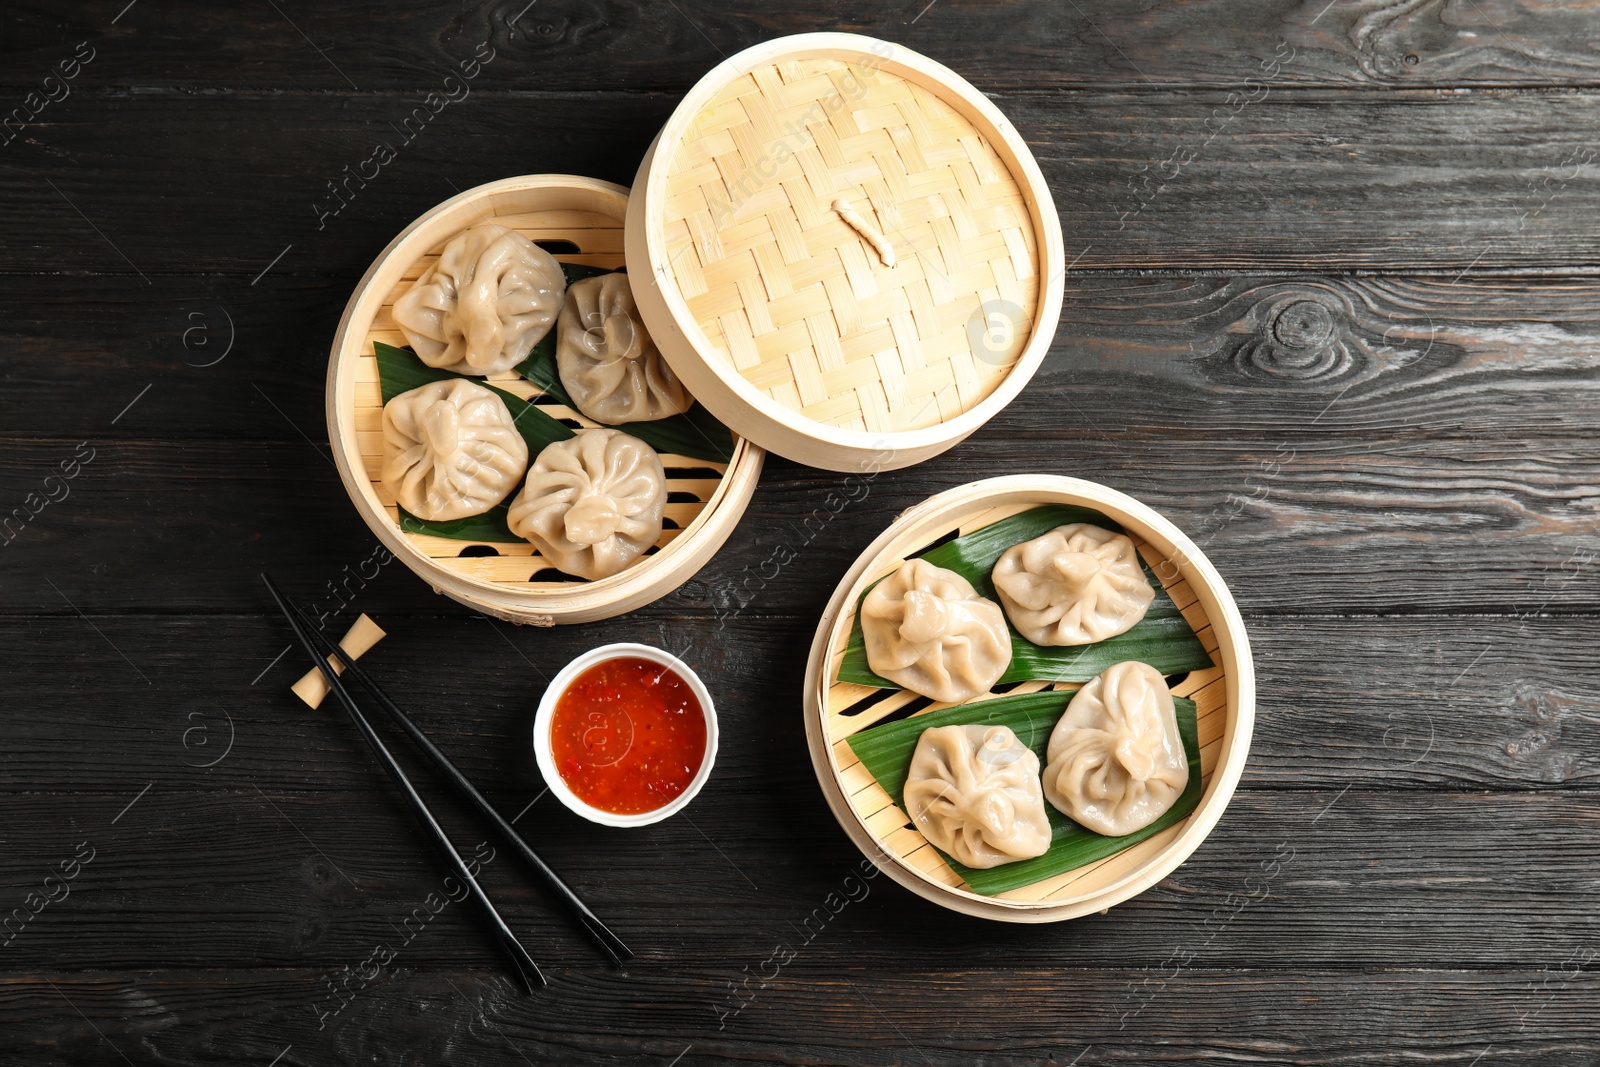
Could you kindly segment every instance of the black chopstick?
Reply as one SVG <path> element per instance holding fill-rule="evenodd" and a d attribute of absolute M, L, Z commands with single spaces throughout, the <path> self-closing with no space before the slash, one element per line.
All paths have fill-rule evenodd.
<path fill-rule="evenodd" d="M 406 800 L 413 813 L 424 825 L 495 929 L 495 940 L 510 959 L 518 975 L 529 993 L 545 985 L 546 980 L 525 948 L 517 939 L 475 879 L 393 756 L 385 746 L 323 655 L 319 654 L 304 628 L 269 576 L 262 574 L 263 579 L 303 648 L 321 671 L 331 690 L 338 698 Z"/>
<path fill-rule="evenodd" d="M 324 652 L 335 656 L 352 676 L 366 688 L 380 706 L 412 739 L 447 778 L 459 794 L 475 807 L 482 817 L 496 828 L 504 839 L 536 872 L 546 887 L 568 910 L 574 920 L 618 966 L 634 955 L 615 933 L 614 934 L 502 816 L 453 763 L 393 701 L 341 646 L 313 626 L 298 606 L 283 597 Z"/>

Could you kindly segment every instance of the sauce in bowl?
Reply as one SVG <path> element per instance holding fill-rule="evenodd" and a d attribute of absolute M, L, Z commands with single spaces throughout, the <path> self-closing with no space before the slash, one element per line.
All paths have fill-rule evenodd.
<path fill-rule="evenodd" d="M 558 697 L 550 723 L 549 741 L 557 773 L 578 800 L 602 811 L 627 816 L 655 811 L 679 797 L 695 779 L 705 759 L 707 747 L 706 716 L 692 688 L 670 667 L 639 657 L 626 655 L 600 661 L 579 673 Z"/>

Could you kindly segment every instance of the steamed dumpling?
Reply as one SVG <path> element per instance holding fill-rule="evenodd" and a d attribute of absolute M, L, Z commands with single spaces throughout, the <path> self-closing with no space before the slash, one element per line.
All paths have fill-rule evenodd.
<path fill-rule="evenodd" d="M 527 468 L 529 451 L 504 401 L 490 389 L 460 378 L 430 383 L 395 396 L 383 409 L 383 483 L 402 508 L 425 521 L 444 521 L 482 514 L 498 504 L 514 490 Z"/>
<path fill-rule="evenodd" d="M 1156 596 L 1139 563 L 1138 551 L 1129 537 L 1083 522 L 1064 525 L 1005 551 L 990 576 L 1008 618 L 1025 639 L 1040 646 L 1075 646 L 1097 642 L 1127 631 L 1142 619 Z"/>
<path fill-rule="evenodd" d="M 962 575 L 915 558 L 876 585 L 861 604 L 860 616 L 868 664 L 873 672 L 909 690 L 938 701 L 955 703 L 988 692 L 1011 663 L 1011 641 L 1000 606 L 978 594 Z"/>
<path fill-rule="evenodd" d="M 1162 675 L 1150 665 L 1129 661 L 1110 666 L 1076 693 L 1049 738 L 1043 782 L 1045 795 L 1056 809 L 1093 831 L 1107 836 L 1122 836 L 1144 828 L 1168 811 L 1187 787 L 1190 769 L 1177 723 L 1172 695 Z"/>
<path fill-rule="evenodd" d="M 580 412 L 599 423 L 616 424 L 655 420 L 687 411 L 694 401 L 658 351 L 639 316 L 626 273 L 611 273 L 578 281 L 570 287 L 559 317 L 556 353 L 559 377 Z"/>
<path fill-rule="evenodd" d="M 392 316 L 421 360 L 428 365 L 464 374 L 486 375 L 508 370 L 524 360 L 555 323 L 566 287 L 560 264 L 549 253 L 524 236 L 504 226 L 485 223 L 462 232 L 448 242 L 435 265 L 394 302 Z"/>
<path fill-rule="evenodd" d="M 1041 790 L 1038 756 L 1021 743 L 1008 726 L 978 724 L 929 728 L 919 736 L 903 791 L 908 816 L 929 841 L 967 867 L 986 868 L 1041 855 L 1049 848 L 1052 833 Z"/>
<path fill-rule="evenodd" d="M 541 451 L 528 473 L 526 484 L 508 508 L 509 530 L 531 542 L 552 565 L 566 573 L 593 580 L 618 573 L 654 545 L 661 535 L 667 492 L 663 467 L 656 452 L 646 443 L 613 429 L 586 429 L 570 439 L 553 443 Z"/>

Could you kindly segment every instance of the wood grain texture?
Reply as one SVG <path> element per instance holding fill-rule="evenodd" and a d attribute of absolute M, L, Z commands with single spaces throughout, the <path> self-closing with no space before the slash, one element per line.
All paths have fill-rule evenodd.
<path fill-rule="evenodd" d="M 501 977 L 484 969 L 395 969 L 319 1031 L 313 1004 L 327 1002 L 326 971 L 53 971 L 0 985 L 1 1048 L 43 1063 L 165 1063 L 178 1054 L 185 1064 L 266 1063 L 277 1054 L 294 1067 L 324 1063 L 421 1064 L 460 1060 L 493 1066 L 535 1063 L 687 1065 L 846 1063 L 871 1067 L 916 1063 L 1008 1067 L 1045 1063 L 1220 1064 L 1240 1061 L 1315 1065 L 1359 1062 L 1379 1047 L 1399 1057 L 1492 1067 L 1529 1063 L 1581 1067 L 1593 1061 L 1595 978 L 1563 955 L 1544 968 L 1355 973 L 1308 970 L 1296 975 L 1195 966 L 1127 983 L 1125 970 L 1055 966 L 1015 970 L 1005 1011 L 994 1011 L 973 998 L 994 980 L 989 971 L 909 968 L 892 976 L 855 970 L 831 975 L 793 962 L 719 1031 L 716 1007 L 729 1000 L 727 974 L 698 967 L 646 973 L 621 981 L 557 969 L 551 989 L 536 998 L 523 998 Z"/>
<path fill-rule="evenodd" d="M 1596 425 L 1590 398 L 1600 385 L 1589 352 L 1596 339 L 1600 283 L 1592 280 L 1237 278 L 1075 276 L 1051 357 L 1018 401 L 996 420 L 1007 431 L 1081 432 L 1101 447 L 1198 438 L 1233 446 L 1270 440 L 1280 459 L 1305 436 L 1323 448 L 1349 436 L 1454 442 L 1481 434 L 1493 438 L 1592 434 Z M 32 438 L 98 436 L 294 440 L 322 436 L 310 381 L 326 366 L 325 345 L 347 293 L 345 279 L 267 277 L 247 295 L 215 300 L 189 278 L 173 278 L 162 299 L 146 303 L 137 278 L 11 278 L 16 301 L 1 310 L 12 373 L 0 402 L 5 429 Z M 121 410 L 149 384 L 153 391 L 124 419 Z M 297 315 L 292 331 L 272 328 L 287 315 Z M 1195 405 L 1196 392 L 1212 394 L 1216 402 Z"/>
<path fill-rule="evenodd" d="M 1002 424 L 988 427 L 931 469 L 887 474 L 845 491 L 835 477 L 774 461 L 725 548 L 687 585 L 644 611 L 646 618 L 690 614 L 712 622 L 725 613 L 814 617 L 832 584 L 893 515 L 941 489 L 1019 469 L 1013 433 L 1037 443 L 1027 468 L 1105 481 L 1163 512 L 1191 535 L 1226 576 L 1245 611 L 1252 616 L 1346 613 L 1389 615 L 1462 611 L 1492 615 L 1593 611 L 1600 599 L 1593 577 L 1600 547 L 1595 514 L 1597 462 L 1589 437 L 1538 438 L 1536 450 L 1482 440 L 1360 439 L 1348 431 L 1287 429 L 1277 442 L 1257 430 L 1217 439 L 1119 443 L 1122 431 L 1084 427 L 1076 415 L 1036 390 Z M 395 613 L 463 614 L 401 568 L 369 563 L 377 545 L 343 494 L 323 447 L 298 438 L 274 442 L 92 440 L 82 453 L 79 441 L 6 442 L 12 469 L 0 475 L 8 508 L 4 613 L 61 613 L 118 614 L 130 611 L 230 613 L 255 602 L 255 572 L 298 573 L 309 595 L 362 594 L 360 605 L 381 621 Z M 284 397 L 290 421 L 314 435 L 316 397 Z M 173 553 L 184 554 L 185 573 L 157 586 L 146 571 Z M 68 482 L 55 472 L 83 453 L 94 457 Z M 1055 410 L 1060 429 L 1009 420 L 1029 411 L 1047 420 Z M 1142 412 L 1144 402 L 1130 394 L 1117 419 Z M 258 395 L 259 418 L 283 417 Z M 75 574 L 86 553 L 98 560 L 92 572 Z M 141 524 L 137 539 L 124 536 L 130 516 Z M 153 389 L 140 405 L 161 403 Z"/>
<path fill-rule="evenodd" d="M 9 709 L 0 747 L 0 971 L 0 1060 L 21 1065 L 648 1064 L 1433 1063 L 1483 1067 L 1594 1062 L 1600 692 L 1593 683 L 1600 597 L 1597 161 L 1600 75 L 1591 5 L 1518 0 L 912 0 L 780 10 L 693 0 L 637 5 L 591 0 L 246 5 L 13 3 L 0 24 L 0 338 L 0 625 Z M 838 477 L 774 461 L 728 548 L 669 599 L 606 626 L 533 633 L 474 618 L 374 552 L 326 457 L 321 386 L 333 326 L 359 274 L 402 225 L 461 188 L 511 174 L 565 170 L 623 182 L 683 92 L 722 55 L 781 33 L 848 29 L 897 40 L 951 66 L 989 93 L 1032 146 L 1061 213 L 1071 271 L 1055 349 L 1019 400 L 956 451 L 842 495 Z M 1171 878 L 1122 907 L 1060 927 L 1015 930 L 949 916 L 883 880 L 848 883 L 860 862 L 805 766 L 797 698 L 805 645 L 837 576 L 894 514 L 941 489 L 1024 468 L 1104 480 L 1158 508 L 1204 546 L 1246 611 L 1261 687 L 1255 743 L 1240 791 L 1207 844 Z M 641 953 L 625 974 L 609 971 L 502 854 L 485 876 L 555 981 L 541 998 L 518 997 L 467 909 L 451 903 L 369 981 L 360 975 L 375 946 L 400 940 L 442 877 L 347 723 L 306 709 L 285 691 L 301 668 L 254 584 L 263 567 L 319 607 L 367 609 L 392 631 L 368 662 L 508 815 L 540 797 L 525 737 L 544 674 L 600 640 L 635 639 L 686 651 L 716 689 L 724 727 L 718 770 L 691 812 L 646 831 L 602 833 L 542 797 L 518 823 Z M 84 841 L 96 850 L 65 896 L 34 911 L 29 897 Z M 45 81 L 82 42 L 95 54 L 66 85 Z M 483 837 L 444 801 L 440 816 L 463 844 Z M 469 684 L 439 666 L 473 663 Z M 775 946 L 798 951 L 773 975 Z M 372 177 L 377 143 L 396 149 Z"/>
<path fill-rule="evenodd" d="M 510 60 L 485 72 L 486 85 L 518 87 L 512 64 L 536 67 L 547 87 L 597 89 L 685 88 L 723 56 L 783 34 L 842 29 L 903 43 L 961 71 L 983 89 L 1239 86 L 1285 44 L 1296 54 L 1283 79 L 1292 84 L 1367 87 L 1596 85 L 1600 64 L 1587 44 L 1592 13 L 1586 7 L 1521 0 L 1339 0 L 1165 0 L 1136 7 L 1110 0 L 1002 2 L 998 0 L 868 0 L 841 14 L 824 6 L 792 10 L 740 10 L 706 0 L 680 0 L 674 5 L 544 0 L 533 11 L 514 0 L 462 7 L 436 2 L 401 9 L 371 2 L 228 11 L 192 0 L 137 10 L 111 22 L 117 12 L 92 3 L 13 5 L 2 85 L 32 89 L 80 39 L 92 42 L 97 57 L 80 78 L 85 86 L 251 87 L 366 91 L 429 88 L 486 42 Z"/>
<path fill-rule="evenodd" d="M 1066 258 L 1077 270 L 1168 270 L 1246 273 L 1375 271 L 1489 275 L 1514 270 L 1592 275 L 1600 266 L 1600 240 L 1586 223 L 1600 208 L 1593 129 L 1600 120 L 1600 93 L 1285 90 L 1244 92 L 1013 94 L 1003 98 L 1006 113 L 1028 141 L 1054 194 L 1066 240 Z M 0 251 L 0 272 L 226 273 L 242 295 L 261 272 L 335 272 L 350 285 L 399 228 L 458 189 L 515 173 L 577 173 L 629 184 L 644 151 L 678 99 L 673 93 L 477 92 L 433 113 L 423 94 L 135 93 L 71 97 L 5 149 L 8 167 L 0 172 L 0 207 L 10 219 Z M 270 121 L 296 130 L 292 140 L 265 142 L 254 132 Z M 188 220 L 175 236 L 168 211 L 179 202 Z M 395 153 L 385 165 L 374 162 L 381 144 Z"/>
<path fill-rule="evenodd" d="M 948 913 L 881 877 L 861 878 L 862 857 L 828 818 L 813 784 L 795 778 L 758 790 L 715 779 L 690 814 L 639 832 L 602 835 L 546 797 L 519 822 L 549 861 L 638 954 L 627 973 L 686 967 L 754 969 L 772 945 L 826 928 L 806 946 L 805 965 L 824 972 L 946 966 L 952 955 L 974 970 L 1071 965 L 1152 969 L 1199 934 L 1206 966 L 1351 969 L 1465 967 L 1504 969 L 1561 958 L 1592 939 L 1587 898 L 1600 850 L 1589 831 L 1600 814 L 1596 795 L 1365 792 L 1361 789 L 1239 793 L 1207 843 L 1167 881 L 1106 913 L 1059 925 L 1019 928 Z M 405 941 L 406 966 L 495 966 L 495 950 L 470 906 L 430 904 L 424 932 L 405 921 L 443 887 L 446 870 L 428 851 L 401 804 L 379 788 L 375 772 L 369 796 L 259 791 L 237 779 L 200 791 L 153 788 L 113 825 L 138 790 L 7 797 L 14 819 L 0 873 L 6 959 L 16 969 L 274 966 L 354 967 L 375 943 Z M 482 880 L 541 965 L 617 977 L 516 863 L 447 802 L 439 803 L 444 823 L 463 853 L 490 857 Z M 47 893 L 44 879 L 82 847 L 86 862 L 65 895 L 30 914 L 29 892 Z M 1523 866 L 1513 871 L 1498 858 L 1514 846 Z M 1352 936 L 1351 931 L 1375 927 L 1383 936 Z"/>
<path fill-rule="evenodd" d="M 1123 449 L 1170 440 L 1212 440 L 1221 445 L 1335 445 L 1347 437 L 1443 441 L 1588 435 L 1600 428 L 1600 377 L 1591 354 L 1600 340 L 1600 278 L 1465 278 L 1104 275 L 1073 273 L 1051 354 L 1017 401 L 996 418 L 1006 432 L 1080 433 L 1104 452 L 1110 437 Z M 273 274 L 251 286 L 210 275 L 156 275 L 150 288 L 136 276 L 7 276 L 8 301 L 0 309 L 8 375 L 0 395 L 0 432 L 24 438 L 145 437 L 167 439 L 302 440 L 299 429 L 326 443 L 316 404 L 330 340 L 355 279 Z M 149 384 L 153 390 L 113 425 L 124 406 Z"/>
<path fill-rule="evenodd" d="M 1528 616 L 1247 617 L 1259 670 L 1258 723 L 1243 787 L 1267 790 L 1362 788 L 1395 790 L 1594 791 L 1600 783 L 1600 692 L 1589 668 L 1600 625 L 1592 616 L 1554 617 Z M 6 797 L 53 789 L 67 767 L 98 790 L 132 794 L 152 781 L 164 789 L 251 788 L 322 794 L 376 794 L 379 809 L 389 802 L 383 779 L 339 716 L 312 712 L 286 691 L 305 668 L 297 651 L 275 660 L 291 640 L 263 603 L 257 616 L 76 616 L 9 621 L 2 633 L 15 658 L 10 674 L 19 692 L 62 692 L 8 728 L 16 743 L 0 757 Z M 714 782 L 746 799 L 781 786 L 789 800 L 822 802 L 807 764 L 794 758 L 804 739 L 797 694 L 815 617 L 770 618 L 757 611 L 728 617 L 726 629 L 705 614 L 639 613 L 601 626 L 532 630 L 460 616 L 377 619 L 390 632 L 366 663 L 476 782 L 514 810 L 539 793 L 527 732 L 546 678 L 601 639 L 647 642 L 683 655 L 710 683 L 719 709 L 730 724 Z M 462 697 L 457 676 L 439 665 L 477 662 L 470 697 Z M 1408 649 L 1404 676 L 1386 670 L 1396 648 Z M 307 592 L 302 600 L 336 608 L 335 599 Z M 253 575 L 237 592 L 254 602 Z M 84 743 L 93 736 L 125 759 Z M 214 772 L 198 773 L 225 751 Z"/>

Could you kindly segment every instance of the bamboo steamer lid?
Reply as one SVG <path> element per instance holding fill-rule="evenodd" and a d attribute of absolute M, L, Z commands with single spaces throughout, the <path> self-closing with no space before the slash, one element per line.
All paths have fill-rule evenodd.
<path fill-rule="evenodd" d="M 653 338 L 692 393 L 735 432 L 790 459 L 833 470 L 894 469 L 923 461 L 959 443 L 1015 397 L 1045 357 L 1060 312 L 1064 278 L 1063 242 L 1057 215 L 1042 174 L 1018 132 L 982 94 L 951 70 L 900 46 L 854 34 L 819 33 L 780 38 L 741 52 L 711 70 L 684 99 L 654 142 L 635 179 L 624 238 L 630 263 L 651 265 L 632 274 L 634 293 Z"/>

